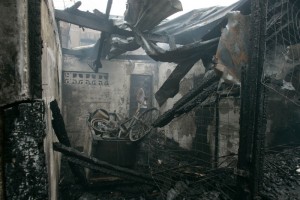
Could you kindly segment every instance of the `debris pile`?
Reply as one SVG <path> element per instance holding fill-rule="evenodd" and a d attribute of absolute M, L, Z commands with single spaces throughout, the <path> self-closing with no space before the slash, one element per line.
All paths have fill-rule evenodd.
<path fill-rule="evenodd" d="M 269 154 L 266 156 L 264 168 L 264 175 L 262 195 L 265 199 L 272 199 L 293 200 L 300 199 L 300 175 L 299 171 L 300 165 L 300 147 L 294 148 L 281 151 L 283 152 Z"/>

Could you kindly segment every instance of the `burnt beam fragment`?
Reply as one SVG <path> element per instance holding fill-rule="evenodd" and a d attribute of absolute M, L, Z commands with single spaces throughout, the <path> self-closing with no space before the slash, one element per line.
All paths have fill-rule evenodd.
<path fill-rule="evenodd" d="M 52 117 L 53 117 L 52 121 L 52 125 L 56 135 L 59 141 L 63 144 L 67 146 L 71 146 L 71 144 L 69 140 L 63 119 L 63 118 L 60 112 L 60 109 L 56 100 L 50 102 L 50 108 L 52 112 Z"/>
<path fill-rule="evenodd" d="M 188 60 L 181 63 L 177 65 L 175 69 L 173 71 L 168 78 L 160 88 L 155 94 L 155 97 L 159 105 L 160 106 L 161 106 L 166 102 L 168 98 L 172 98 L 173 97 L 178 93 L 179 89 L 179 83 L 180 81 L 190 70 L 199 59 L 200 58 L 195 58 L 197 59 Z"/>
<path fill-rule="evenodd" d="M 103 51 L 104 44 L 106 39 L 109 37 L 109 33 L 102 32 L 100 39 L 100 45 L 99 45 L 97 57 L 95 61 L 94 60 L 95 72 L 97 73 L 99 68 L 102 68 L 101 59 Z M 112 4 L 113 0 L 108 0 L 106 10 L 105 18 L 105 22 L 109 22 L 109 17 Z"/>
<path fill-rule="evenodd" d="M 63 118 L 60 112 L 60 110 L 58 104 L 56 100 L 55 100 L 51 102 L 50 103 L 50 108 L 52 112 L 52 118 L 53 116 L 52 122 L 52 126 L 57 137 L 59 141 L 60 142 L 66 146 L 70 147 L 72 145 L 71 144 L 68 137 Z M 81 169 L 77 166 L 70 162 L 69 161 L 69 165 L 73 174 L 75 178 L 75 181 L 79 183 L 86 184 L 87 182 L 86 178 L 83 173 Z"/>
<path fill-rule="evenodd" d="M 248 200 L 259 199 L 260 194 L 263 184 L 263 169 L 264 163 L 265 141 L 266 122 L 265 95 L 265 89 L 261 81 L 263 74 L 263 70 L 266 46 L 266 19 L 267 15 L 266 10 L 268 3 L 266 0 L 251 0 L 251 29 L 250 56 L 249 65 L 242 68 L 241 100 L 240 121 L 240 132 L 238 156 L 237 171 L 245 171 L 250 176 L 237 176 L 237 190 L 236 199 L 243 199 Z"/>
<path fill-rule="evenodd" d="M 149 176 L 145 174 L 126 168 L 114 165 L 104 161 L 102 161 L 96 158 L 87 156 L 81 152 L 80 152 L 73 148 L 65 146 L 65 145 L 58 143 L 53 143 L 53 149 L 56 151 L 60 152 L 65 155 L 69 162 L 72 162 L 80 165 L 87 168 L 99 171 L 106 174 L 116 176 L 122 178 L 152 185 L 154 185 L 153 179 Z"/>
<path fill-rule="evenodd" d="M 190 111 L 194 108 L 199 105 L 211 95 L 215 93 L 217 91 L 218 83 L 219 82 L 214 82 L 214 83 L 205 89 L 196 97 L 180 108 L 175 112 L 176 116 L 186 113 Z"/>
<path fill-rule="evenodd" d="M 95 30 L 107 32 L 111 32 L 113 26 L 111 22 L 107 22 L 107 21 L 92 13 L 85 12 L 77 10 L 71 12 L 67 11 L 59 10 L 55 9 L 55 18 L 60 21 L 63 21 L 83 27 L 89 28 Z"/>
<path fill-rule="evenodd" d="M 155 127 L 162 127 L 166 125 L 171 122 L 174 118 L 179 116 L 184 113 L 186 113 L 190 111 L 201 103 L 205 101 L 207 97 L 209 97 L 212 93 L 216 91 L 220 77 L 220 76 L 215 73 L 214 71 L 211 71 L 207 73 L 207 75 L 203 78 L 202 82 L 187 94 L 185 95 L 179 100 L 174 104 L 173 108 L 169 110 L 162 115 L 151 124 Z"/>
<path fill-rule="evenodd" d="M 77 25 L 80 27 L 84 27 L 103 32 L 120 35 L 126 37 L 134 37 L 134 33 L 131 31 L 126 30 L 114 25 L 113 24 L 110 20 L 106 20 L 106 15 L 101 16 L 98 14 L 88 12 L 84 12 L 72 7 L 70 7 L 65 10 L 61 10 L 55 9 L 55 17 L 57 21 L 62 21 Z M 169 43 L 169 38 L 167 37 L 169 36 L 152 33 L 145 33 L 145 37 L 146 39 L 151 41 L 158 42 Z"/>

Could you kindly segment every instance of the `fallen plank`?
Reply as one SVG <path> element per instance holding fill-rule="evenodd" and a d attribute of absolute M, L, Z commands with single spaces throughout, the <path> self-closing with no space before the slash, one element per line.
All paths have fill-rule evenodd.
<path fill-rule="evenodd" d="M 177 65 L 168 78 L 159 89 L 155 94 L 155 97 L 159 105 L 160 106 L 161 106 L 166 102 L 168 98 L 172 98 L 173 97 L 178 93 L 179 89 L 179 85 L 180 81 L 190 70 L 199 59 L 199 58 L 192 60 L 188 60 L 181 63 Z"/>
<path fill-rule="evenodd" d="M 191 110 L 206 99 L 211 93 L 211 91 L 214 91 L 216 86 L 220 78 L 216 73 L 212 71 L 205 76 L 200 84 L 199 84 L 192 90 L 187 94 L 185 95 L 179 100 L 174 104 L 173 108 L 169 110 L 162 115 L 151 124 L 155 127 L 162 127 L 166 125 L 171 122 L 174 118 L 180 116 L 181 114 L 189 112 Z M 189 104 L 186 107 L 185 104 Z"/>
<path fill-rule="evenodd" d="M 53 143 L 53 149 L 56 151 L 60 152 L 65 155 L 69 162 L 72 162 L 80 165 L 87 168 L 99 171 L 106 174 L 116 176 L 127 179 L 152 185 L 155 185 L 151 176 L 126 168 L 114 165 L 104 161 L 102 161 L 96 158 L 88 156 L 80 152 L 73 148 L 69 147 L 66 146 L 60 143 Z"/>
<path fill-rule="evenodd" d="M 107 32 L 111 32 L 113 26 L 111 22 L 106 20 L 102 19 L 96 15 L 92 13 L 85 12 L 77 10 L 72 12 L 65 11 L 63 10 L 59 10 L 55 9 L 55 18 L 60 21 L 63 21 L 83 27 L 89 28 L 95 30 Z"/>
<path fill-rule="evenodd" d="M 69 140 L 63 119 L 62 114 L 61 116 L 60 110 L 58 104 L 56 100 L 55 100 L 51 102 L 50 103 L 50 108 L 52 112 L 52 118 L 53 116 L 52 122 L 52 126 L 57 137 L 59 141 L 60 142 L 66 146 L 71 146 L 71 144 Z M 84 175 L 82 170 L 77 166 L 70 162 L 69 163 L 69 164 L 71 171 L 75 178 L 75 181 L 82 184 L 86 184 L 87 182 L 86 178 Z"/>

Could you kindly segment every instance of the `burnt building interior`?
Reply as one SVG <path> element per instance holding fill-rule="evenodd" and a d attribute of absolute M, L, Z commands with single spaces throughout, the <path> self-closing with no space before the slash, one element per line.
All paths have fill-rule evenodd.
<path fill-rule="evenodd" d="M 127 0 L 126 9 L 123 16 L 110 15 L 112 4 L 119 4 L 117 0 L 107 0 L 105 12 L 79 10 L 83 3 L 79 1 L 64 9 L 55 9 L 52 0 L 0 0 L 0 7 L 0 144 L 0 199 L 15 200 L 92 200 L 121 199 L 136 200 L 157 199 L 161 200 L 198 199 L 227 200 L 231 199 L 296 200 L 300 198 L 300 0 L 240 0 L 230 5 L 196 9 L 174 18 L 168 18 L 184 9 L 180 0 Z"/>

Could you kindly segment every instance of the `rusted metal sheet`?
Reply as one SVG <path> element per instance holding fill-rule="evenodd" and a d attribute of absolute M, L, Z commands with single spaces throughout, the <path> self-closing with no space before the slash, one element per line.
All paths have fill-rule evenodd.
<path fill-rule="evenodd" d="M 240 84 L 241 70 L 242 66 L 244 66 L 248 63 L 249 59 L 249 50 L 250 28 L 250 17 L 243 15 L 239 12 L 232 12 L 227 15 L 228 17 L 228 23 L 226 27 L 222 30 L 222 34 L 219 43 L 216 55 L 216 60 L 214 61 L 218 64 L 215 67 L 216 71 L 222 74 L 222 79 L 226 81 L 231 83 Z"/>

